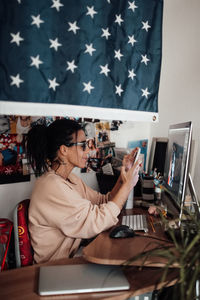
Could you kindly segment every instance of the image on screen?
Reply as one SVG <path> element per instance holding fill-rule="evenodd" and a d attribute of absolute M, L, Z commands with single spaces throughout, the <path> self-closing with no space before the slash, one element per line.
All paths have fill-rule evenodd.
<path fill-rule="evenodd" d="M 191 145 L 191 122 L 181 124 L 171 125 L 169 129 L 167 153 L 166 156 L 164 174 L 164 186 L 167 191 L 179 207 L 182 204 L 184 199 L 188 173 L 189 163 L 189 157 Z"/>

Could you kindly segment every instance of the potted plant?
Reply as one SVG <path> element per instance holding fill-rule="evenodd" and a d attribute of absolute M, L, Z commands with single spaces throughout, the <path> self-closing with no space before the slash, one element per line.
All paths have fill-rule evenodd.
<path fill-rule="evenodd" d="M 155 293 L 152 299 L 167 300 L 196 300 L 200 299 L 200 218 L 198 213 L 191 213 L 188 209 L 184 207 L 184 212 L 183 217 L 178 227 L 176 226 L 170 226 L 170 221 L 161 214 L 162 221 L 165 227 L 167 236 L 172 242 L 171 246 L 161 246 L 156 249 L 148 251 L 138 256 L 143 258 L 143 263 L 145 266 L 145 261 L 152 256 L 161 258 L 167 260 L 161 276 L 160 283 L 164 283 L 163 288 Z M 172 287 L 168 288 L 167 287 L 166 279 L 170 269 L 176 267 L 177 269 L 177 279 L 175 283 Z M 135 257 L 127 262 L 128 264 L 139 257 Z"/>

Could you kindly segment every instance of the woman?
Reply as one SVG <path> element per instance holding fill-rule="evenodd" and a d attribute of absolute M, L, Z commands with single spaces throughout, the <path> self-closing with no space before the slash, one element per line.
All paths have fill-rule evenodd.
<path fill-rule="evenodd" d="M 30 162 L 36 174 L 40 175 L 44 172 L 42 176 L 37 179 L 34 187 L 32 193 L 29 210 L 29 228 L 31 237 L 31 241 L 34 251 L 34 258 L 36 263 L 67 257 L 72 257 L 78 249 L 83 239 L 91 238 L 114 225 L 118 222 L 118 216 L 126 201 L 131 190 L 136 184 L 138 179 L 139 163 L 130 167 L 132 156 L 126 158 L 125 164 L 122 168 L 121 175 L 112 191 L 105 196 L 91 189 L 78 177 L 71 173 L 74 167 L 85 168 L 89 151 L 86 140 L 85 134 L 81 126 L 76 121 L 65 119 L 55 120 L 48 128 L 43 125 L 36 125 L 29 131 L 27 139 L 27 154 Z"/>

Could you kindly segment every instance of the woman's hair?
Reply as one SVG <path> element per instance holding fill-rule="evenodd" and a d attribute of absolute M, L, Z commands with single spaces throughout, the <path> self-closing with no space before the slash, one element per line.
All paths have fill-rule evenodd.
<path fill-rule="evenodd" d="M 47 127 L 46 125 L 36 125 L 31 128 L 28 133 L 27 138 L 27 154 L 28 160 L 32 167 L 36 175 L 41 175 L 43 172 L 48 170 L 49 166 L 55 160 L 57 156 L 57 152 L 61 145 L 66 145 L 70 143 L 73 139 L 72 134 L 76 133 L 83 128 L 81 126 L 78 122 L 68 119 L 57 119 Z"/>

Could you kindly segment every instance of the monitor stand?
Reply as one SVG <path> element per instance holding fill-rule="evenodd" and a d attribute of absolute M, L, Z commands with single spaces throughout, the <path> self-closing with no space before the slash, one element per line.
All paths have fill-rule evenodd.
<path fill-rule="evenodd" d="M 183 207 L 186 203 L 185 204 L 185 200 L 181 208 L 181 211 L 178 218 L 179 219 L 178 226 L 174 231 L 174 233 L 177 239 L 181 239 L 183 237 L 183 233 L 189 231 L 190 233 L 190 238 L 193 238 L 196 234 L 197 233 L 196 228 L 196 224 L 193 222 L 191 222 L 191 218 L 187 216 L 189 215 L 183 213 Z M 194 186 L 191 175 L 189 172 L 188 181 L 188 186 L 192 200 L 188 204 L 192 205 L 190 210 L 193 215 L 195 213 L 198 218 L 200 217 L 200 205 Z M 180 229 L 181 227 L 182 233 L 181 235 Z M 170 238 L 170 235 L 167 234 L 169 238 Z M 174 215 L 175 217 L 175 213 L 174 211 Z"/>
<path fill-rule="evenodd" d="M 196 213 L 196 216 L 200 217 L 200 204 L 195 190 L 191 175 L 192 174 L 188 173 L 188 186 L 191 197 L 191 201 L 188 202 L 188 204 L 184 198 L 184 200 L 181 205 L 181 209 L 179 219 L 179 226 L 187 220 L 187 219 L 190 220 L 190 218 L 188 219 L 187 215 L 187 211 L 185 215 L 184 212 L 184 207 L 188 206 L 189 210 L 191 213 L 192 214 Z"/>
<path fill-rule="evenodd" d="M 192 204 L 194 204 L 194 208 L 197 214 L 200 215 L 200 205 L 199 200 L 196 193 L 192 179 L 191 175 L 189 172 L 188 183 L 189 189 L 192 199 Z"/>

